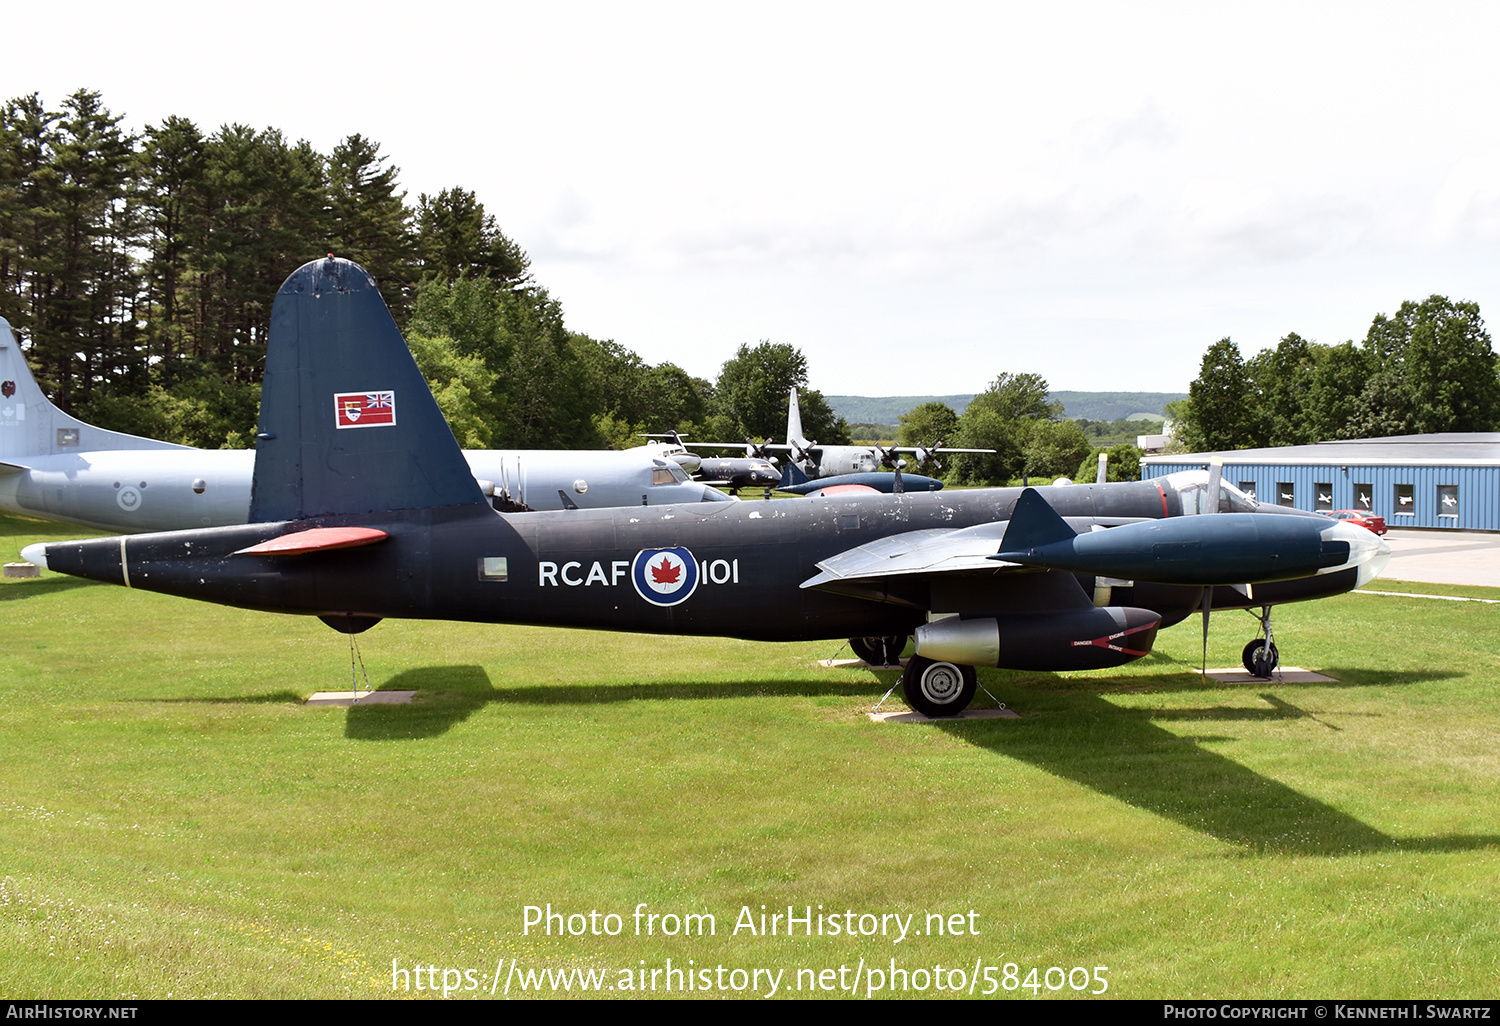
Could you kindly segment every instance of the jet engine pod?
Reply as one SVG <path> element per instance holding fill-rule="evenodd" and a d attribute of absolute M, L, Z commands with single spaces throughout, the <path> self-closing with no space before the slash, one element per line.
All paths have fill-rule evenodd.
<path fill-rule="evenodd" d="M 960 664 L 1048 670 L 1109 668 L 1144 656 L 1150 652 L 1162 617 L 1156 612 L 1143 608 L 1110 606 L 1034 614 L 1012 614 L 994 618 L 947 618 L 919 627 L 916 632 L 916 653 L 926 658 Z"/>
<path fill-rule="evenodd" d="M 998 666 L 1001 652 L 999 622 L 994 618 L 961 619 L 957 617 L 948 617 L 919 627 L 915 632 L 916 654 L 934 660 L 974 666 Z"/>

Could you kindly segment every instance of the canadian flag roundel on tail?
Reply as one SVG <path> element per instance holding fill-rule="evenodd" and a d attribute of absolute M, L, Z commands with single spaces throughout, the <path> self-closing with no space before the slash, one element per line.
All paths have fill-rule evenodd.
<path fill-rule="evenodd" d="M 631 575 L 633 585 L 640 596 L 650 603 L 662 606 L 671 606 L 681 603 L 692 595 L 699 581 L 699 567 L 691 552 L 683 546 L 665 549 L 641 550 L 633 560 Z"/>
<path fill-rule="evenodd" d="M 394 391 L 378 391 L 374 392 L 357 392 L 335 393 L 334 400 L 336 428 L 340 429 L 362 427 L 392 426 L 396 424 Z"/>

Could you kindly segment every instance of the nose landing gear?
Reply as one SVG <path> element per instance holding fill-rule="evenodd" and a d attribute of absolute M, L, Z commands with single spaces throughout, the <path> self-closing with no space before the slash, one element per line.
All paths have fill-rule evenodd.
<path fill-rule="evenodd" d="M 1257 677 L 1269 679 L 1279 665 L 1279 653 L 1273 639 L 1271 623 L 1271 606 L 1263 606 L 1257 618 L 1261 622 L 1262 636 L 1254 639 L 1245 646 L 1242 653 L 1242 662 L 1247 671 Z"/>

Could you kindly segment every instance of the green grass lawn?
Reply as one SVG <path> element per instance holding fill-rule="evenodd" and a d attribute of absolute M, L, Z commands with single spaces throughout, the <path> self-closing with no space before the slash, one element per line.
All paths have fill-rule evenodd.
<path fill-rule="evenodd" d="M 1106 967 L 1110 997 L 1462 997 L 1494 995 L 1500 982 L 1499 605 L 1357 595 L 1279 610 L 1276 636 L 1285 660 L 1338 678 L 1320 686 L 1203 684 L 1196 619 L 1162 634 L 1152 657 L 1117 671 L 1061 675 L 981 670 L 981 683 L 1022 717 L 936 725 L 874 724 L 866 716 L 894 675 L 818 666 L 840 642 L 779 645 L 443 623 L 385 622 L 359 639 L 376 687 L 419 689 L 416 705 L 343 709 L 300 706 L 310 692 L 349 686 L 348 641 L 315 620 L 247 612 L 50 575 L 0 586 L 0 990 L 13 997 L 390 996 L 392 963 L 472 970 L 486 995 L 495 967 L 608 970 L 699 967 L 784 970 L 780 994 L 796 996 L 797 971 L 866 967 L 983 970 Z M 733 933 L 742 906 L 862 914 L 964 914 L 963 936 L 790 937 Z M 619 936 L 522 935 L 524 907 L 551 904 L 555 911 L 621 915 Z M 651 913 L 713 913 L 715 937 L 635 936 L 630 913 L 643 902 Z M 1232 666 L 1255 623 L 1243 614 L 1216 616 L 1208 661 Z M 90 532 L 0 517 L 0 558 L 13 560 L 23 543 Z M 1500 591 L 1375 583 L 1375 589 L 1500 597 Z"/>

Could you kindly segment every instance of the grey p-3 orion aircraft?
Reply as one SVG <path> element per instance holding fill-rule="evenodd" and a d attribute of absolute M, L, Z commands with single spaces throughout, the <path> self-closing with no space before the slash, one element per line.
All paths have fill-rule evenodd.
<path fill-rule="evenodd" d="M 74 418 L 52 404 L 34 379 L 6 320 L 0 317 L 0 510 L 83 525 L 92 529 L 133 533 L 245 523 L 250 509 L 254 450 L 199 449 L 103 429 Z M 498 510 L 573 509 L 619 505 L 653 505 L 701 501 L 728 501 L 728 497 L 708 485 L 691 481 L 687 472 L 666 457 L 641 450 L 467 450 L 464 455 L 472 473 Z M 343 411 L 346 422 L 380 423 L 385 415 L 384 407 L 363 405 L 379 396 L 351 397 Z"/>
<path fill-rule="evenodd" d="M 786 641 L 833 638 L 916 638 L 916 653 L 903 673 L 905 696 L 923 714 L 952 715 L 966 707 L 975 693 L 977 665 L 1049 670 L 1107 668 L 1147 655 L 1159 629 L 1199 609 L 1260 606 L 1344 592 L 1377 574 L 1389 552 L 1376 535 L 1352 525 L 1309 516 L 1267 515 L 1231 488 L 1214 501 L 1199 475 L 1136 483 L 743 503 L 706 503 L 557 512 L 499 513 L 483 495 L 369 275 L 357 265 L 333 258 L 306 263 L 282 284 L 272 310 L 249 524 L 28 546 L 23 555 L 58 572 L 245 608 L 312 615 L 351 635 L 393 616 Z M 345 397 L 383 396 L 390 415 L 348 424 Z M 1212 505 L 1228 512 L 1184 516 Z"/>

